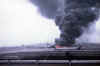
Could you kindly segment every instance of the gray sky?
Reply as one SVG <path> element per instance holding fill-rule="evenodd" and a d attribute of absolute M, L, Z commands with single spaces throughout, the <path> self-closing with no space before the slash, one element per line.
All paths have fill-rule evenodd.
<path fill-rule="evenodd" d="M 11 46 L 18 45 L 27 44 L 25 45 L 29 44 L 40 43 L 42 42 L 43 43 L 49 42 L 50 43 L 54 42 L 54 39 L 57 37 L 59 37 L 60 32 L 56 26 L 54 22 L 54 20 L 47 19 L 39 15 L 38 10 L 37 12 L 37 7 L 33 5 L 33 4 L 28 1 L 30 0 L 0 0 L 0 46 Z"/>
<path fill-rule="evenodd" d="M 58 38 L 60 34 L 60 32 L 54 22 L 54 20 L 45 18 L 40 15 L 37 10 L 38 10 L 36 6 L 33 5 L 33 3 L 30 3 L 29 0 L 0 0 L 0 46 L 12 46 L 16 45 L 18 46 L 23 44 L 27 45 L 30 44 L 41 43 L 45 43 L 49 42 L 50 43 L 54 42 L 54 40 L 57 36 Z M 82 36 L 83 37 L 84 35 L 86 39 L 86 35 L 89 41 L 100 42 L 100 19 L 99 19 L 96 24 L 92 25 L 93 29 L 91 34 L 84 33 Z"/>

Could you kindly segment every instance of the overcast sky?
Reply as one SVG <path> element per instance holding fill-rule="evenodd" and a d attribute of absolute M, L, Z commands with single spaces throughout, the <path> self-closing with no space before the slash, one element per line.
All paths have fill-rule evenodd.
<path fill-rule="evenodd" d="M 0 0 L 0 46 L 9 46 L 20 45 L 25 44 L 25 45 L 29 44 L 42 43 L 40 42 L 45 43 L 49 42 L 50 43 L 55 41 L 53 40 L 57 37 L 59 37 L 60 32 L 54 22 L 54 20 L 43 18 L 45 17 L 40 16 L 37 10 L 37 7 L 33 5 L 33 4 L 28 1 L 30 0 Z"/>
<path fill-rule="evenodd" d="M 32 3 L 28 0 L 0 0 L 0 46 L 15 46 L 15 45 L 17 46 L 25 44 L 25 45 L 39 43 L 53 43 L 55 38 L 60 36 L 60 32 L 57 26 L 55 25 L 54 20 L 45 18 L 46 17 L 41 16 L 37 9 L 37 7 L 32 4 L 34 3 Z M 93 40 L 95 41 L 93 42 L 100 42 L 100 19 L 99 19 L 96 24 L 93 25 L 92 33 L 90 34 L 86 34 L 84 33 L 83 35 L 87 36 L 88 40 L 94 41 Z"/>

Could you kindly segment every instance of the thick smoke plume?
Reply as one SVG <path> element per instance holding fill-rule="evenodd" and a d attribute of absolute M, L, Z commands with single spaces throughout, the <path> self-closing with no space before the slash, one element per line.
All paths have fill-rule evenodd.
<path fill-rule="evenodd" d="M 42 16 L 46 17 L 47 18 L 54 19 L 56 15 L 58 15 L 59 14 L 61 10 L 59 9 L 61 8 L 63 4 L 63 0 L 29 0 L 38 7 L 38 9 Z"/>
<path fill-rule="evenodd" d="M 55 19 L 55 22 L 58 27 L 59 25 L 59 28 L 61 32 L 60 39 L 57 39 L 55 42 L 57 43 L 55 44 L 68 45 L 66 46 L 71 45 L 77 42 L 93 42 L 97 42 L 97 37 L 94 41 L 94 37 L 98 35 L 95 34 L 98 34 L 96 29 L 98 28 L 93 27 L 97 24 L 94 22 L 98 22 L 99 12 L 100 1 L 98 0 L 29 0 L 33 3 L 37 6 L 38 6 L 38 9 L 42 16 L 46 16 L 44 17 L 49 18 Z M 94 31 L 90 31 L 93 29 L 94 29 Z M 56 15 L 56 20 L 55 18 Z M 77 40 L 78 38 L 78 41 Z"/>
<path fill-rule="evenodd" d="M 75 39 L 78 38 L 83 34 L 84 30 L 84 29 L 88 29 L 90 25 L 91 24 L 95 22 L 98 18 L 99 11 L 100 1 L 100 0 L 65 0 L 64 5 L 64 9 L 61 10 L 64 10 L 64 14 L 60 15 L 56 17 L 56 24 L 58 25 L 61 32 L 60 39 L 58 39 L 56 40 L 56 44 L 60 44 L 61 45 L 66 46 L 70 45 L 75 44 Z"/>
<path fill-rule="evenodd" d="M 60 35 L 60 39 L 55 40 L 56 44 L 66 45 L 65 46 L 71 45 L 75 43 L 76 43 L 76 39 L 80 38 L 85 32 L 84 30 L 88 30 L 90 27 L 90 25 L 94 25 L 99 16 L 100 0 L 0 0 L 0 36 L 0 45 L 4 45 L 2 46 L 9 44 L 7 45 L 28 44 L 50 42 L 50 43 L 55 41 L 53 40 L 57 37 L 59 37 L 59 33 Z M 96 33 L 94 32 L 96 36 L 100 33 L 100 32 Z M 58 26 L 61 32 L 61 35 L 60 33 L 57 27 Z M 56 26 L 54 23 L 54 18 L 55 20 Z M 99 23 L 96 25 L 100 25 Z M 97 32 L 99 29 L 96 31 Z M 87 35 L 86 33 L 85 36 Z M 37 12 L 38 11 L 40 12 Z M 98 38 L 99 40 L 99 37 Z"/>

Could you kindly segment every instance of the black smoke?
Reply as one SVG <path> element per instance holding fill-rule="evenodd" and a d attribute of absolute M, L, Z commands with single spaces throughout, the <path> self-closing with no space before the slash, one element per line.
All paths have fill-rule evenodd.
<path fill-rule="evenodd" d="M 61 31 L 60 39 L 58 39 L 56 40 L 56 44 L 59 44 L 63 46 L 67 46 L 75 44 L 75 39 L 81 36 L 83 32 L 83 28 L 87 29 L 91 23 L 92 23 L 97 19 L 99 11 L 100 1 L 100 0 L 65 0 L 64 9 L 63 8 L 64 12 L 64 16 L 63 14 L 58 16 L 57 16 L 55 21 Z"/>
<path fill-rule="evenodd" d="M 60 39 L 56 39 L 56 44 L 59 44 L 65 46 L 71 45 L 75 44 L 75 39 L 81 36 L 83 32 L 83 29 L 88 29 L 88 28 L 92 22 L 93 24 L 94 22 L 98 17 L 98 15 L 100 8 L 100 0 L 29 0 L 33 3 L 37 6 L 38 6 L 38 8 L 40 12 L 42 15 L 43 16 L 47 18 L 54 19 L 55 19 L 55 22 L 56 24 L 59 28 L 61 32 Z"/>
<path fill-rule="evenodd" d="M 58 15 L 60 13 L 60 9 L 58 8 L 60 8 L 62 4 L 60 0 L 29 0 L 38 7 L 38 9 L 42 16 L 46 17 L 47 18 L 54 19 L 56 15 Z M 62 1 L 63 1 L 64 0 L 62 0 Z"/>

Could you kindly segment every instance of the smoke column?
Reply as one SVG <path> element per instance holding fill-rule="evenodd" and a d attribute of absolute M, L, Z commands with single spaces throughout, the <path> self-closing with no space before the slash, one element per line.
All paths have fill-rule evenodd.
<path fill-rule="evenodd" d="M 64 45 L 65 46 L 72 45 L 78 42 L 81 42 L 84 40 L 84 43 L 85 41 L 88 42 L 99 42 L 99 36 L 98 36 L 100 32 L 99 30 L 100 21 L 98 17 L 99 17 L 99 11 L 100 1 L 98 0 L 1 0 L 0 3 L 0 46 L 9 46 L 20 45 L 25 44 L 25 45 L 41 43 L 54 43 L 55 38 L 59 38 L 60 39 L 56 39 L 56 44 Z M 83 39 L 86 38 L 88 39 L 86 40 Z M 94 37 L 97 39 L 91 39 L 94 38 Z M 91 30 L 94 29 L 94 31 Z M 60 31 L 58 30 L 60 29 Z M 80 41 L 81 39 L 82 41 Z M 58 28 L 59 26 L 59 29 Z M 60 35 L 60 38 L 59 37 Z M 92 35 L 92 38 L 91 37 Z"/>
<path fill-rule="evenodd" d="M 60 12 L 60 8 L 62 7 L 63 3 L 62 4 L 63 0 L 30 0 L 31 2 L 37 6 L 39 11 L 41 15 L 47 18 L 54 19 L 56 15 L 58 15 Z"/>
<path fill-rule="evenodd" d="M 39 14 L 38 7 L 33 4 L 30 0 L 0 0 L 0 46 L 19 46 L 23 44 L 26 45 L 32 44 L 43 43 L 54 43 L 55 38 L 59 37 L 60 32 L 59 31 L 56 25 L 55 24 L 53 19 L 49 19 L 48 19 L 44 17 Z M 51 16 L 49 17 L 51 18 Z"/>
<path fill-rule="evenodd" d="M 58 25 L 61 32 L 60 39 L 58 39 L 56 40 L 56 44 L 58 44 L 64 46 L 70 46 L 76 43 L 76 39 L 83 35 L 84 31 L 84 30 L 88 30 L 88 29 L 90 26 L 91 25 L 95 22 L 96 22 L 96 21 L 98 18 L 100 2 L 99 0 L 65 0 L 64 8 L 63 11 L 64 9 L 64 14 L 57 16 L 55 22 L 56 20 L 56 25 Z M 85 36 L 84 39 L 86 38 Z"/>
<path fill-rule="evenodd" d="M 99 30 L 100 27 L 96 27 L 100 25 L 99 22 L 100 21 L 99 18 L 99 9 L 100 1 L 98 0 L 29 0 L 33 3 L 38 7 L 38 10 L 42 16 L 47 17 L 45 18 L 55 19 L 55 22 L 58 27 L 59 25 L 60 32 L 61 30 L 60 39 L 56 39 L 56 44 L 59 44 L 67 46 L 70 45 L 77 43 L 98 43 L 99 37 L 99 35 L 100 31 L 99 33 L 100 28 Z M 56 20 L 55 18 L 56 15 Z"/>

